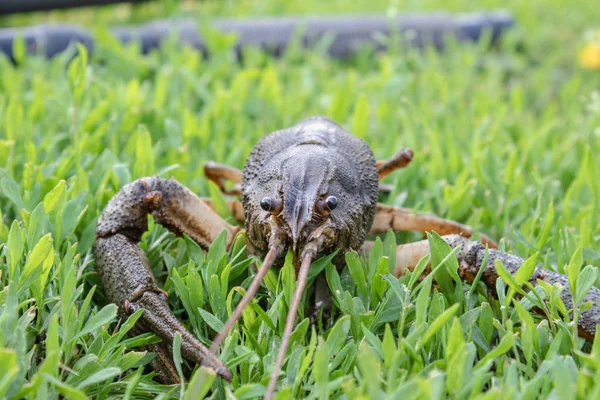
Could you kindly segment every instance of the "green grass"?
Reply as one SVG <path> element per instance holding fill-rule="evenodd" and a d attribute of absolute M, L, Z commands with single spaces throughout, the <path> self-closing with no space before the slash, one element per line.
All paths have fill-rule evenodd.
<path fill-rule="evenodd" d="M 596 27 L 600 16 L 593 2 L 469 2 L 415 2 L 361 1 L 354 11 L 441 9 L 461 11 L 487 7 L 508 7 L 519 23 L 499 48 L 491 50 L 484 44 L 453 46 L 442 54 L 404 49 L 374 57 L 368 50 L 347 62 L 328 60 L 323 55 L 294 49 L 279 60 L 248 50 L 243 66 L 235 62 L 226 38 L 214 37 L 212 59 L 204 60 L 191 49 L 167 46 L 145 58 L 134 45 L 122 47 L 100 31 L 97 53 L 71 62 L 69 53 L 49 61 L 24 55 L 18 68 L 1 58 L 0 64 L 0 398 L 143 398 L 193 398 L 212 389 L 212 398 L 255 398 L 263 393 L 274 361 L 294 283 L 290 265 L 269 274 L 257 300 L 225 344 L 220 358 L 236 372 L 231 385 L 219 380 L 208 370 L 196 369 L 184 389 L 158 385 L 147 368 L 149 356 L 136 348 L 157 338 L 149 334 L 132 339 L 125 334 L 139 314 L 117 324 L 116 307 L 106 303 L 90 252 L 96 220 L 108 200 L 126 183 L 145 175 L 173 176 L 199 194 L 210 195 L 201 167 L 209 159 L 241 168 L 254 143 L 265 134 L 315 114 L 326 114 L 370 144 L 379 159 L 388 157 L 401 147 L 413 147 L 416 156 L 410 167 L 385 179 L 395 187 L 385 203 L 411 207 L 464 222 L 501 241 L 503 249 L 527 258 L 538 252 L 542 267 L 564 273 L 568 266 L 600 265 L 600 159 L 600 73 L 579 69 L 576 58 L 585 30 Z M 280 398 L 479 398 L 598 398 L 600 394 L 600 350 L 575 337 L 572 323 L 556 301 L 551 302 L 551 322 L 529 311 L 531 304 L 502 296 L 496 301 L 483 287 L 433 288 L 430 278 L 420 283 L 412 276 L 391 278 L 387 268 L 393 244 L 420 239 L 419 233 L 387 235 L 379 251 L 366 261 L 348 256 L 350 267 L 338 273 L 324 260 L 315 265 L 325 273 L 336 303 L 332 319 L 313 325 L 301 317 L 297 322 L 280 382 Z M 176 313 L 202 342 L 210 342 L 253 275 L 242 238 L 231 252 L 216 244 L 206 256 L 193 244 L 153 224 L 141 243 Z M 197 10 L 211 15 L 296 13 L 322 10 L 303 8 L 304 1 L 274 2 L 209 2 Z M 176 1 L 163 6 L 109 9 L 97 14 L 101 24 L 116 16 L 121 22 L 138 21 L 163 13 L 183 14 Z M 85 11 L 53 13 L 54 20 L 92 21 L 94 14 Z M 12 17 L 3 23 L 15 25 L 40 21 L 39 17 Z M 327 11 L 350 11 L 346 2 L 337 1 Z M 433 253 L 433 260 L 443 260 L 447 249 Z"/>

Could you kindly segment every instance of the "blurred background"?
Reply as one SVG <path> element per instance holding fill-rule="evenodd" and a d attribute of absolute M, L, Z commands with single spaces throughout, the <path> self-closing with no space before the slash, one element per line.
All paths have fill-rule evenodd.
<path fill-rule="evenodd" d="M 179 20 L 183 18 L 203 20 L 219 17 L 235 17 L 239 18 L 320 15 L 325 16 L 350 14 L 359 15 L 367 13 L 390 17 L 414 12 L 481 12 L 500 9 L 504 10 L 518 22 L 519 33 L 533 49 L 538 49 L 547 57 L 552 55 L 559 47 L 566 63 L 570 64 L 574 53 L 579 54 L 580 65 L 590 68 L 600 68 L 598 46 L 600 41 L 596 20 L 598 13 L 595 6 L 589 3 L 575 6 L 566 1 L 552 0 L 530 5 L 515 0 L 505 1 L 486 0 L 474 2 L 459 0 L 444 1 L 434 0 L 376 0 L 370 1 L 358 0 L 351 3 L 337 0 L 325 2 L 297 1 L 254 1 L 242 0 L 238 1 L 154 0 L 3 0 L 0 5 L 0 27 L 29 26 L 39 24 L 76 24 L 88 27 L 95 26 L 118 26 L 143 24 L 159 19 Z M 549 62 L 557 60 L 545 59 Z"/>

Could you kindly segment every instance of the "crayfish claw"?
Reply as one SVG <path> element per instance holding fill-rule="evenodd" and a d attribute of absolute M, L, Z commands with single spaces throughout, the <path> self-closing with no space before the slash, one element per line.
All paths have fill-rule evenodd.
<path fill-rule="evenodd" d="M 222 378 L 231 382 L 231 373 L 219 359 L 218 357 L 211 352 L 190 333 L 172 313 L 166 301 L 165 297 L 158 293 L 150 291 L 143 294 L 136 304 L 145 309 L 140 319 L 145 326 L 169 344 L 173 342 L 174 337 L 178 331 L 181 335 L 181 352 L 183 357 L 193 362 L 213 369 Z"/>

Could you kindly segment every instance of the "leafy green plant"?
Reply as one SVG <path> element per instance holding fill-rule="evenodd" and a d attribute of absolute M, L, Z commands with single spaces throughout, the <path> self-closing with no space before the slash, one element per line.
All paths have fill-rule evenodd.
<path fill-rule="evenodd" d="M 433 252 L 414 269 L 398 279 L 393 274 L 396 244 L 423 239 L 418 233 L 387 234 L 377 239 L 368 259 L 353 251 L 343 255 L 347 266 L 338 270 L 327 256 L 313 263 L 309 279 L 324 273 L 334 307 L 311 324 L 306 311 L 312 302 L 310 288 L 304 296 L 279 384 L 278 398 L 598 398 L 600 393 L 600 340 L 590 346 L 577 336 L 577 319 L 588 306 L 582 297 L 597 280 L 600 257 L 599 179 L 600 74 L 578 68 L 572 38 L 599 19 L 582 4 L 571 4 L 567 14 L 558 0 L 537 4 L 513 1 L 485 1 L 485 5 L 510 7 L 519 23 L 498 47 L 490 50 L 485 42 L 469 45 L 452 44 L 444 53 L 402 47 L 380 55 L 366 49 L 351 60 L 336 61 L 295 46 L 277 60 L 256 49 L 245 49 L 242 64 L 235 61 L 231 37 L 212 36 L 213 57 L 205 60 L 197 51 L 168 42 L 145 57 L 135 44 L 117 44 L 101 25 L 111 17 L 135 22 L 165 11 L 184 14 L 185 7 L 173 4 L 102 10 L 92 16 L 86 11 L 51 14 L 55 19 L 98 19 L 98 45 L 92 55 L 80 47 L 50 60 L 26 55 L 24 43 L 16 43 L 19 65 L 0 59 L 0 398 L 229 398 L 250 399 L 262 396 L 271 371 L 295 281 L 291 259 L 268 273 L 262 289 L 224 344 L 219 357 L 236 373 L 231 384 L 217 379 L 212 371 L 182 362 L 176 340 L 174 358 L 182 374 L 190 372 L 189 382 L 181 386 L 158 385 L 148 364 L 152 357 L 143 346 L 160 340 L 152 334 L 128 336 L 141 310 L 124 319 L 104 297 L 91 254 L 97 218 L 109 199 L 127 182 L 145 175 L 172 176 L 203 196 L 211 196 L 222 217 L 232 219 L 221 194 L 203 178 L 203 162 L 214 160 L 241 168 L 254 143 L 263 135 L 314 114 L 326 114 L 369 142 L 378 158 L 387 158 L 401 147 L 413 147 L 416 157 L 409 167 L 385 179 L 394 189 L 383 201 L 456 219 L 500 240 L 501 247 L 528 260 L 519 274 L 510 277 L 499 263 L 498 298 L 490 297 L 479 278 L 470 286 L 458 279 L 456 257 L 437 235 L 427 236 Z M 177 315 L 203 343 L 210 343 L 256 273 L 242 234 L 228 251 L 221 235 L 206 254 L 189 238 L 176 238 L 152 220 L 141 244 Z M 197 7 L 211 15 L 297 13 L 306 2 L 209 2 Z M 527 294 L 527 281 L 535 264 L 568 275 L 577 305 L 574 313 L 560 301 L 558 286 L 542 285 Z M 355 5 L 365 11 L 412 11 L 417 5 L 362 0 Z M 418 7 L 469 10 L 482 5 L 456 0 L 419 2 Z M 347 10 L 347 2 L 332 1 L 327 10 Z M 36 20 L 11 17 L 12 25 Z M 429 261 L 433 272 L 421 277 Z M 540 307 L 547 319 L 531 310 Z M 325 7 L 315 2 L 315 12 Z"/>

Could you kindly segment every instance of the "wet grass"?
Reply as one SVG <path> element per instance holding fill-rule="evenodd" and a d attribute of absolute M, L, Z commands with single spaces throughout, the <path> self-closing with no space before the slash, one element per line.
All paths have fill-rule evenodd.
<path fill-rule="evenodd" d="M 96 220 L 108 200 L 126 183 L 146 175 L 172 176 L 203 196 L 213 195 L 202 173 L 203 163 L 209 159 L 241 168 L 254 143 L 268 132 L 291 125 L 308 115 L 327 115 L 370 144 L 378 158 L 386 158 L 402 147 L 413 147 L 416 156 L 410 167 L 385 179 L 395 187 L 385 203 L 414 208 L 464 222 L 499 240 L 505 249 L 526 258 L 538 253 L 540 266 L 564 273 L 568 265 L 600 265 L 600 159 L 600 73 L 581 70 L 576 62 L 584 31 L 600 19 L 593 6 L 556 0 L 537 5 L 486 1 L 476 7 L 506 6 L 512 9 L 519 25 L 493 50 L 484 43 L 452 46 L 443 54 L 402 49 L 375 56 L 367 50 L 347 62 L 328 60 L 321 54 L 294 49 L 278 60 L 256 51 L 246 51 L 243 65 L 235 62 L 227 37 L 215 37 L 212 58 L 206 60 L 193 50 L 165 45 L 161 51 L 142 57 L 135 45 L 121 46 L 99 30 L 99 49 L 89 57 L 66 54 L 49 61 L 21 54 L 18 68 L 1 58 L 0 64 L 0 397 L 17 398 L 143 398 L 195 398 L 207 392 L 214 398 L 256 398 L 264 392 L 279 343 L 294 281 L 290 266 L 270 272 L 257 299 L 225 343 L 220 357 L 236 374 L 231 384 L 217 380 L 209 369 L 193 369 L 190 383 L 181 388 L 158 385 L 146 365 L 152 356 L 138 350 L 140 345 L 156 340 L 151 334 L 131 339 L 125 334 L 139 314 L 117 324 L 116 306 L 106 304 L 90 252 Z M 573 324 L 554 299 L 552 321 L 544 320 L 510 296 L 493 299 L 482 286 L 448 291 L 415 281 L 414 277 L 392 278 L 387 268 L 394 244 L 420 239 L 420 234 L 386 235 L 379 250 L 368 260 L 355 259 L 339 274 L 323 259 L 319 264 L 334 294 L 334 316 L 313 326 L 302 315 L 297 322 L 279 384 L 280 398 L 304 397 L 319 398 L 598 398 L 600 391 L 600 347 L 593 348 L 574 336 Z M 242 238 L 229 252 L 218 242 L 206 256 L 192 242 L 177 238 L 153 223 L 141 243 L 177 314 L 203 343 L 210 343 L 253 274 Z M 215 14 L 306 12 L 300 2 L 234 5 L 226 2 L 200 9 Z M 154 15 L 152 9 L 139 8 L 122 18 L 126 23 Z M 388 9 L 389 3 L 373 1 L 358 6 L 370 11 Z M 474 9 L 469 3 L 454 0 L 443 6 L 452 10 Z M 440 2 L 424 2 L 426 9 L 441 8 Z M 54 14 L 60 20 L 85 12 Z M 439 261 L 447 254 L 442 248 L 433 257 Z M 344 4 L 336 1 L 333 10 L 344 10 Z M 411 2 L 397 9 L 416 9 Z M 178 14 L 176 4 L 165 10 Z M 184 370 L 196 368 L 183 362 Z"/>

